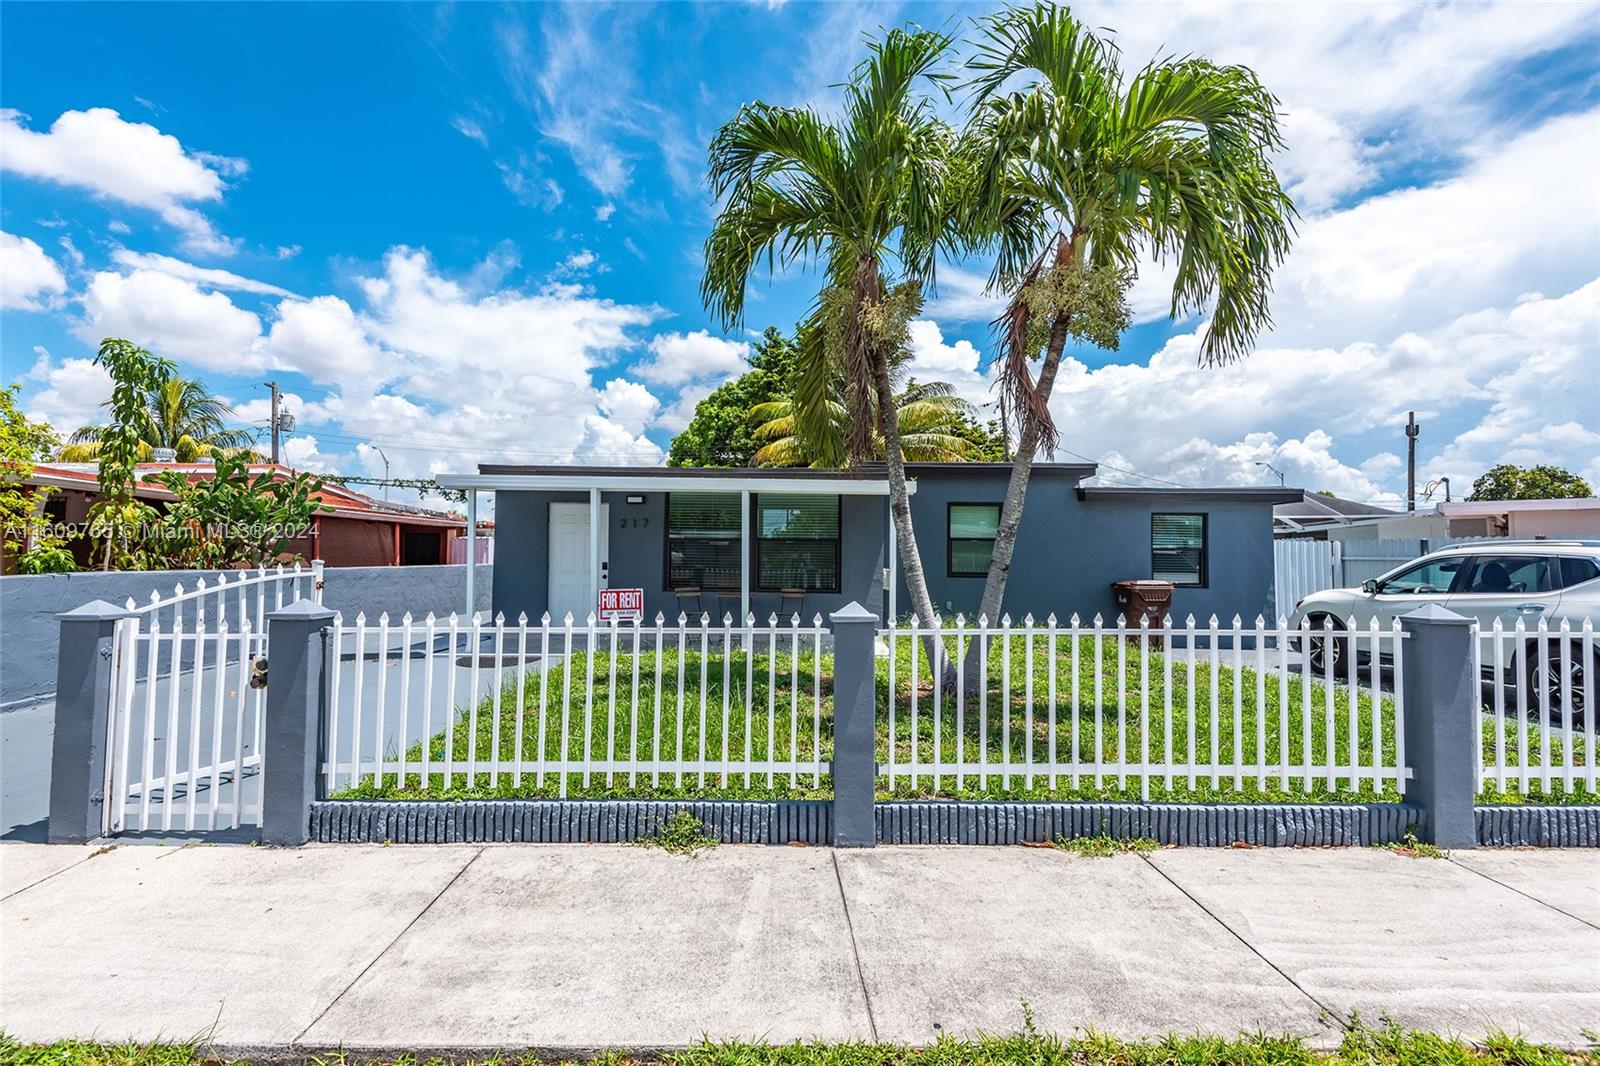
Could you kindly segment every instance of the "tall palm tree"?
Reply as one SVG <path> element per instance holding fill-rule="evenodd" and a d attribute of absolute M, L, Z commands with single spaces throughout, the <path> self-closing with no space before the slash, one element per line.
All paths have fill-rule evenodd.
<path fill-rule="evenodd" d="M 1191 57 L 1156 60 L 1130 76 L 1123 74 L 1115 47 L 1094 36 L 1065 8 L 1042 3 L 989 16 L 968 66 L 974 73 L 973 117 L 967 132 L 979 167 L 968 232 L 981 232 L 998 255 L 990 286 L 1012 297 L 996 324 L 1000 332 L 1000 397 L 1019 439 L 980 608 L 992 620 L 999 614 L 1034 457 L 1041 448 L 1052 453 L 1058 436 L 1047 405 L 1068 336 L 1112 349 L 1128 320 L 1124 292 L 1142 259 L 1151 255 L 1177 266 L 1170 311 L 1174 317 L 1212 309 L 1200 353 L 1201 365 L 1223 364 L 1247 354 L 1258 331 L 1270 324 L 1268 305 L 1272 272 L 1288 252 L 1296 212 L 1272 167 L 1271 153 L 1282 146 L 1275 100 L 1249 69 Z M 1035 377 L 1030 363 L 1042 357 Z"/>
<path fill-rule="evenodd" d="M 901 453 L 906 462 L 939 462 L 962 461 L 974 449 L 971 442 L 956 434 L 964 418 L 970 416 L 973 406 L 955 394 L 953 386 L 945 382 L 911 383 L 895 396 L 896 418 L 900 431 Z M 764 442 L 752 458 L 753 465 L 779 467 L 827 467 L 828 446 L 818 447 L 799 431 L 796 402 L 786 398 L 755 405 L 748 413 L 753 439 Z M 844 438 L 849 415 L 843 402 L 836 397 L 829 400 L 833 439 Z M 883 437 L 875 433 L 873 443 L 875 459 L 883 459 Z"/>
<path fill-rule="evenodd" d="M 226 428 L 234 410 L 226 401 L 209 393 L 203 383 L 196 379 L 173 376 L 151 389 L 146 395 L 144 415 L 138 427 L 140 438 L 140 461 L 151 461 L 157 448 L 172 449 L 178 462 L 189 462 L 221 452 L 247 451 L 253 459 L 252 436 L 247 430 Z M 84 426 L 73 433 L 57 457 L 63 461 L 88 462 L 97 461 L 107 426 Z"/>
<path fill-rule="evenodd" d="M 730 327 L 742 321 L 747 283 L 762 259 L 771 270 L 808 260 L 821 263 L 824 286 L 799 334 L 795 427 L 812 442 L 830 441 L 834 417 L 832 381 L 843 380 L 844 455 L 817 455 L 825 463 L 858 465 L 874 458 L 874 436 L 881 436 L 890 489 L 890 511 L 913 609 L 925 621 L 933 620 L 933 609 L 912 530 L 900 428 L 891 379 L 891 362 L 907 345 L 906 321 L 920 306 L 921 285 L 933 277 L 936 252 L 949 242 L 951 211 L 958 199 L 951 176 L 956 138 L 917 86 L 943 87 L 950 77 L 938 70 L 951 38 L 935 32 L 892 30 L 875 43 L 844 86 L 844 113 L 833 123 L 811 108 L 778 107 L 758 102 L 747 105 L 717 133 L 710 148 L 709 182 L 722 205 L 705 246 L 704 303 Z"/>

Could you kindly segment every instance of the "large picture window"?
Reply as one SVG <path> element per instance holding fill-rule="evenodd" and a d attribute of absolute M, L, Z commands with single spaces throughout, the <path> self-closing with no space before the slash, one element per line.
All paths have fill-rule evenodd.
<path fill-rule="evenodd" d="M 840 585 L 840 506 L 839 497 L 795 494 L 761 493 L 756 496 L 756 558 L 757 588 L 768 591 L 794 588 L 823 592 L 838 592 Z"/>
<path fill-rule="evenodd" d="M 999 521 L 1001 508 L 1000 504 L 980 503 L 950 503 L 948 507 L 948 572 L 950 576 L 983 576 L 987 574 Z"/>
<path fill-rule="evenodd" d="M 667 542 L 667 584 L 669 588 L 739 589 L 741 574 L 740 535 L 740 497 L 737 493 L 673 492 L 668 499 Z"/>
<path fill-rule="evenodd" d="M 1203 586 L 1207 584 L 1206 518 L 1204 514 L 1157 514 L 1151 517 L 1152 578 L 1171 582 L 1177 586 Z"/>

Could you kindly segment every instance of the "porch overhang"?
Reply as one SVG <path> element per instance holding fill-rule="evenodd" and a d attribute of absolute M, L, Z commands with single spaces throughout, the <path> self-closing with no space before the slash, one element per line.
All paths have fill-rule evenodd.
<path fill-rule="evenodd" d="M 579 467 L 570 474 L 441 474 L 435 478 L 441 488 L 470 491 L 555 491 L 596 490 L 603 492 L 653 492 L 692 491 L 729 493 L 771 491 L 800 494 L 868 496 L 889 496 L 889 480 L 846 477 L 819 477 L 668 475 L 656 473 L 585 475 Z M 909 495 L 916 492 L 916 481 L 908 478 L 907 488 Z"/>

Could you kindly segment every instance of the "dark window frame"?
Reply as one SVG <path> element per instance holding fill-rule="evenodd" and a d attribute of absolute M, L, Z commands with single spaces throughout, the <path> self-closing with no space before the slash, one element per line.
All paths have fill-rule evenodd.
<path fill-rule="evenodd" d="M 1205 512 L 1192 512 L 1152 511 L 1150 515 L 1151 565 L 1151 577 L 1155 578 L 1156 568 L 1155 525 L 1156 517 L 1181 518 L 1200 518 L 1200 555 L 1198 580 L 1194 582 L 1172 582 L 1175 588 L 1192 589 L 1209 589 L 1209 514 Z"/>
<path fill-rule="evenodd" d="M 766 584 L 762 582 L 762 545 L 767 542 L 782 543 L 833 544 L 833 573 L 835 580 L 832 587 L 810 588 L 805 591 L 821 594 L 838 594 L 842 588 L 842 545 L 843 533 L 842 510 L 842 497 L 836 494 L 832 498 L 835 504 L 836 534 L 831 538 L 765 538 L 761 536 L 760 511 L 760 492 L 752 492 L 750 496 L 750 524 L 752 532 L 750 547 L 753 580 L 752 587 L 757 592 L 776 592 L 792 586 Z M 767 495 L 795 495 L 774 491 Z"/>
<path fill-rule="evenodd" d="M 679 585 L 674 583 L 672 560 L 672 549 L 674 537 L 671 521 L 671 492 L 665 492 L 664 497 L 662 553 L 663 557 L 663 585 L 667 591 L 675 592 L 681 588 L 699 588 L 705 591 L 718 592 L 723 591 L 738 590 L 741 582 L 736 582 L 733 586 Z M 690 536 L 682 539 L 695 540 L 720 540 L 725 538 L 714 538 Z M 730 537 L 736 544 L 741 538 L 736 530 Z M 744 553 L 741 551 L 736 553 L 742 565 L 748 561 L 744 559 Z M 736 499 L 735 508 L 737 512 L 739 492 L 733 492 Z"/>
<path fill-rule="evenodd" d="M 988 541 L 991 557 L 995 538 L 957 538 L 950 535 L 954 507 L 994 507 L 996 514 L 996 526 L 997 532 L 1004 505 L 998 501 L 985 501 L 948 501 L 946 515 L 947 571 L 947 578 L 963 578 L 986 577 L 988 572 L 987 564 L 982 571 L 959 571 L 955 569 L 954 558 L 954 547 L 957 540 L 963 543 Z"/>

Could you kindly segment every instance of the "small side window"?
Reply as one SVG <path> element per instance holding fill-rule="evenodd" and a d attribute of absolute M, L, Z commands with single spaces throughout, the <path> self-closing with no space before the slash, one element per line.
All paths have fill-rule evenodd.
<path fill-rule="evenodd" d="M 1459 593 L 1473 595 L 1519 595 L 1554 591 L 1553 560 L 1545 557 L 1501 555 L 1476 557 L 1471 571 L 1458 589 Z"/>
<path fill-rule="evenodd" d="M 1600 564 L 1593 559 L 1584 557 L 1561 557 L 1559 563 L 1562 588 L 1568 588 L 1594 580 L 1600 576 Z"/>

